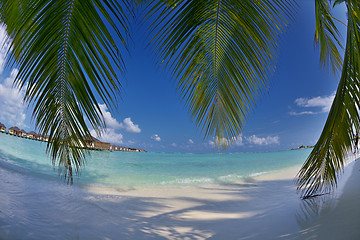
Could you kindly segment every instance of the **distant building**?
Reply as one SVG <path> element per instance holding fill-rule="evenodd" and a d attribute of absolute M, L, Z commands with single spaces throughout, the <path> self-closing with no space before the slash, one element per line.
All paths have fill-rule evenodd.
<path fill-rule="evenodd" d="M 27 137 L 31 139 L 40 140 L 41 140 L 41 136 L 35 132 L 33 131 L 29 131 L 31 132 L 27 133 Z"/>
<path fill-rule="evenodd" d="M 106 142 L 103 142 L 99 140 L 94 137 L 91 136 L 92 139 L 88 140 L 86 140 L 87 147 L 89 148 L 105 150 L 111 150 L 111 144 Z"/>
<path fill-rule="evenodd" d="M 40 140 L 48 142 L 50 137 L 49 135 L 41 135 L 40 138 Z"/>
<path fill-rule="evenodd" d="M 137 148 L 130 148 L 130 151 L 137 152 L 148 152 L 146 150 Z"/>
<path fill-rule="evenodd" d="M 111 145 L 110 150 L 113 151 L 125 151 L 140 152 L 147 152 L 147 151 L 143 149 L 134 148 L 122 147 L 124 146 Z"/>
<path fill-rule="evenodd" d="M 120 151 L 120 146 L 112 145 L 110 147 L 111 152 L 112 151 Z"/>
<path fill-rule="evenodd" d="M 121 151 L 142 152 L 147 152 L 146 150 L 137 148 L 130 148 L 122 146 L 112 145 L 110 143 L 101 141 L 92 136 L 90 136 L 89 140 L 85 140 L 87 148 L 96 150 L 100 150 Z M 28 134 L 24 129 L 20 130 L 19 128 L 15 126 L 8 129 L 8 133 L 17 136 L 25 137 L 31 139 L 48 142 L 50 137 L 49 135 L 45 135 L 37 134 L 36 132 L 32 131 L 31 130 Z M 5 132 L 6 132 L 6 128 L 4 124 L 0 123 L 0 131 Z M 81 145 L 84 147 L 86 146 Z"/>
<path fill-rule="evenodd" d="M 26 137 L 27 137 L 27 132 L 26 131 L 22 129 L 22 130 L 19 131 L 20 135 L 19 133 L 19 136 Z"/>
<path fill-rule="evenodd" d="M 0 123 L 0 131 L 5 132 L 6 132 L 6 128 L 4 124 Z"/>
<path fill-rule="evenodd" d="M 139 148 L 131 148 L 133 151 L 138 152 L 148 152 L 146 150 Z"/>
<path fill-rule="evenodd" d="M 8 132 L 11 134 L 16 135 L 20 135 L 20 129 L 19 128 L 15 126 L 16 127 L 13 127 L 9 128 Z"/>
<path fill-rule="evenodd" d="M 121 146 L 111 145 L 111 148 L 109 148 L 113 151 L 130 151 L 130 149 L 126 147 Z"/>

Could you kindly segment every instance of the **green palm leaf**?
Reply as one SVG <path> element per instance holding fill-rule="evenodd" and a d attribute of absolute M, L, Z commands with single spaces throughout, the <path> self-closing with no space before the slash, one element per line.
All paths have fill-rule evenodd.
<path fill-rule="evenodd" d="M 19 68 L 19 72 L 16 81 L 21 87 L 26 87 L 25 101 L 35 104 L 33 114 L 38 130 L 44 134 L 49 133 L 50 140 L 46 148 L 52 157 L 53 165 L 57 164 L 64 169 L 65 178 L 72 183 L 73 179 L 73 166 L 78 173 L 79 168 L 84 165 L 86 140 L 90 138 L 90 133 L 85 121 L 84 115 L 93 128 L 99 132 L 104 125 L 103 119 L 94 92 L 109 106 L 113 103 L 114 93 L 119 93 L 120 85 L 118 77 L 119 71 L 114 70 L 113 65 L 122 72 L 125 68 L 117 44 L 121 43 L 122 48 L 126 48 L 125 35 L 128 35 L 128 22 L 124 10 L 129 11 L 129 4 L 125 1 L 121 4 L 114 0 L 22 0 L 14 1 L 0 0 L 1 10 L 1 20 L 7 24 L 10 37 L 12 41 L 12 49 L 10 57 Z M 14 21 L 17 17 L 20 21 Z"/>
<path fill-rule="evenodd" d="M 360 71 L 360 3 L 357 1 L 346 1 L 348 12 L 348 18 L 347 35 L 344 60 L 340 82 L 327 121 L 320 137 L 317 143 L 300 171 L 298 175 L 298 190 L 300 190 L 303 196 L 308 196 L 320 192 L 327 192 L 337 186 L 337 178 L 344 166 L 344 160 L 353 146 L 353 140 L 354 132 L 360 132 L 360 117 L 359 113 L 360 101 L 359 77 Z"/>
<path fill-rule="evenodd" d="M 155 1 L 148 5 L 146 19 L 154 21 L 151 27 L 155 49 L 164 63 L 169 67 L 178 80 L 178 89 L 198 127 L 204 132 L 205 136 L 214 135 L 216 143 L 225 147 L 228 143 L 234 141 L 241 132 L 244 121 L 249 112 L 253 107 L 255 101 L 268 85 L 269 76 L 274 72 L 275 68 L 278 36 L 283 31 L 292 15 L 292 10 L 295 6 L 294 1 L 277 0 L 247 1 L 218 0 L 206 1 L 202 0 L 184 1 L 173 1 Z"/>
<path fill-rule="evenodd" d="M 334 21 L 335 19 L 331 12 L 331 3 L 326 0 L 315 0 L 315 11 L 316 15 L 315 34 L 315 44 L 320 47 L 320 61 L 323 67 L 332 69 L 333 73 L 334 73 L 342 69 L 341 68 L 342 60 L 338 50 L 338 46 L 342 47 L 339 39 L 340 35 Z"/>

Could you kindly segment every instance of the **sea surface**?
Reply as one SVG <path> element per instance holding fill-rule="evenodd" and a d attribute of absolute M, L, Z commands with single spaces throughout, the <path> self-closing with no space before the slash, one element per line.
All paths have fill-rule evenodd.
<path fill-rule="evenodd" d="M 138 185 L 198 185 L 236 182 L 264 174 L 275 172 L 302 165 L 312 149 L 298 150 L 257 153 L 190 154 L 178 153 L 154 153 L 94 151 L 87 157 L 85 167 L 81 168 L 80 175 L 75 178 L 75 184 L 82 185 Z M 5 134 L 0 134 L 0 167 L 23 174 L 54 181 L 63 181 L 58 167 L 52 165 L 51 160 L 46 153 L 46 143 L 17 137 Z"/>

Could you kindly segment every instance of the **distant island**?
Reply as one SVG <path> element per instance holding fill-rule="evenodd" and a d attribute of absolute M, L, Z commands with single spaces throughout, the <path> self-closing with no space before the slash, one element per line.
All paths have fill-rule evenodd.
<path fill-rule="evenodd" d="M 312 148 L 315 146 L 307 146 L 301 145 L 301 146 L 296 148 L 292 148 L 291 150 L 295 150 L 302 149 Z"/>

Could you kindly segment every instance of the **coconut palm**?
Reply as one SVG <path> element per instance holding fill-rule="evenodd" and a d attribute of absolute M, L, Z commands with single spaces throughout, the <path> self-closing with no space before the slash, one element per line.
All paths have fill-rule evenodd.
<path fill-rule="evenodd" d="M 131 14 L 130 6 L 125 0 L 121 4 L 113 0 L 55 0 L 0 0 L 1 20 L 6 24 L 11 44 L 9 55 L 9 64 L 16 64 L 19 70 L 15 83 L 26 90 L 25 101 L 34 104 L 33 118 L 39 131 L 43 134 L 49 134 L 51 139 L 46 147 L 52 158 L 53 165 L 57 164 L 64 173 L 65 179 L 72 183 L 74 166 L 77 173 L 84 164 L 86 151 L 86 139 L 91 139 L 89 130 L 85 118 L 96 131 L 100 132 L 105 125 L 94 92 L 110 107 L 114 101 L 116 95 L 120 90 L 119 74 L 126 69 L 120 54 L 126 49 L 126 40 L 128 33 L 128 20 L 125 11 Z"/>
<path fill-rule="evenodd" d="M 335 71 L 341 67 L 341 75 L 339 85 L 325 125 L 320 137 L 314 148 L 300 171 L 298 175 L 298 188 L 304 197 L 320 192 L 327 192 L 337 186 L 337 178 L 344 166 L 344 161 L 350 151 L 352 150 L 354 133 L 359 132 L 360 128 L 359 102 L 360 92 L 360 77 L 359 79 L 360 70 L 360 1 L 340 0 L 334 1 L 316 0 L 316 28 L 315 41 L 320 45 L 321 57 L 321 63 L 325 66 L 329 66 Z M 331 8 L 345 2 L 347 9 L 347 31 L 344 57 L 341 65 L 339 53 L 337 49 L 339 35 L 335 23 L 336 19 L 332 15 Z"/>
<path fill-rule="evenodd" d="M 94 90 L 110 107 L 114 100 L 114 94 L 120 90 L 118 73 L 126 70 L 121 55 L 126 49 L 129 22 L 132 17 L 131 5 L 128 1 L 104 0 L 0 0 L 1 20 L 7 25 L 12 44 L 9 61 L 20 68 L 16 81 L 22 87 L 26 87 L 25 101 L 34 104 L 35 123 L 41 132 L 50 132 L 49 151 L 55 164 L 65 167 L 66 174 L 72 179 L 72 165 L 77 170 L 83 165 L 85 157 L 83 147 L 89 134 L 84 115 L 93 127 L 100 133 L 104 123 L 96 101 Z M 236 139 L 248 114 L 259 95 L 267 89 L 269 78 L 275 69 L 278 38 L 292 18 L 297 5 L 294 0 L 206 0 L 173 0 L 149 1 L 141 0 L 141 6 L 144 10 L 144 20 L 150 22 L 149 35 L 159 57 L 159 62 L 168 67 L 178 81 L 178 89 L 194 120 L 205 136 L 214 136 L 218 146 L 225 147 Z M 320 61 L 335 72 L 341 69 L 341 78 L 338 90 L 326 124 L 319 140 L 299 174 L 298 186 L 304 195 L 330 189 L 336 185 L 337 175 L 344 165 L 344 157 L 351 146 L 352 128 L 359 129 L 357 80 L 359 69 L 359 3 L 353 0 L 343 1 L 315 0 L 316 10 L 316 27 L 315 40 L 320 48 Z M 336 21 L 331 12 L 331 8 L 343 2 L 347 5 L 348 11 L 348 32 L 343 63 L 338 50 L 340 44 Z"/>

